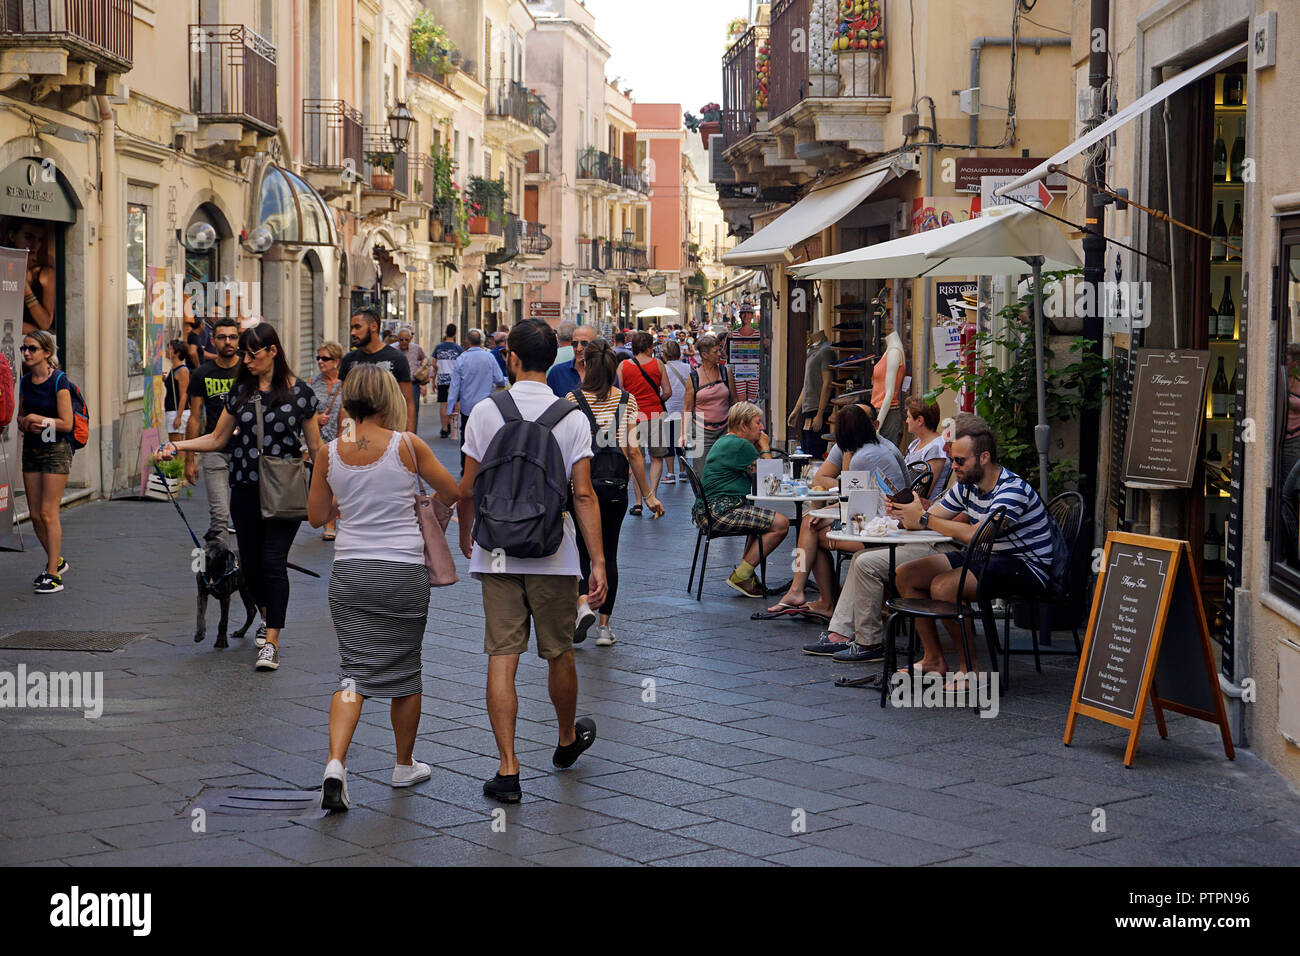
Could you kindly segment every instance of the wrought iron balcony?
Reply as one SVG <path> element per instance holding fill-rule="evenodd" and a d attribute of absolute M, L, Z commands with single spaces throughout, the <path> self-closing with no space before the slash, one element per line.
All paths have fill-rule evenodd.
<path fill-rule="evenodd" d="M 372 124 L 365 127 L 365 138 L 363 174 L 363 188 L 396 195 L 403 198 L 410 196 L 412 191 L 411 158 L 409 151 L 397 151 L 393 144 L 386 124 Z M 390 163 L 392 167 L 391 173 L 387 168 Z"/>
<path fill-rule="evenodd" d="M 543 224 L 513 217 L 510 224 L 516 232 L 515 243 L 518 249 L 518 253 L 523 256 L 540 256 L 546 253 L 552 247 L 552 239 L 545 233 Z"/>
<path fill-rule="evenodd" d="M 856 28 L 840 21 L 837 4 L 827 4 L 819 22 L 810 22 L 810 13 L 815 9 L 812 0 L 776 0 L 771 9 L 770 52 L 770 117 L 774 120 L 808 98 L 851 98 L 884 97 L 886 76 L 884 0 L 880 0 L 876 10 L 853 22 L 862 24 Z"/>
<path fill-rule="evenodd" d="M 189 67 L 191 111 L 203 122 L 214 123 L 232 122 L 272 135 L 278 130 L 276 47 L 243 25 L 190 25 L 190 50 Z"/>
<path fill-rule="evenodd" d="M 521 83 L 506 79 L 497 79 L 488 95 L 487 118 L 510 118 L 539 130 L 548 137 L 555 132 L 557 125 L 543 97 L 531 91 Z"/>
<path fill-rule="evenodd" d="M 647 250 L 645 247 L 627 243 L 610 244 L 613 249 L 612 257 L 613 269 L 623 271 L 642 271 L 654 268 L 653 250 Z"/>
<path fill-rule="evenodd" d="M 447 201 L 435 201 L 429 215 L 429 237 L 431 243 L 445 243 L 459 245 L 457 231 L 456 203 Z"/>
<path fill-rule="evenodd" d="M 303 102 L 303 160 L 307 173 L 318 190 L 333 192 L 337 195 L 349 191 L 354 183 L 362 177 L 365 160 L 363 145 L 364 131 L 362 114 L 342 99 L 310 99 Z"/>
<path fill-rule="evenodd" d="M 133 0 L 4 0 L 0 5 L 0 47 L 5 49 L 4 73 L 37 76 L 67 76 L 69 63 L 85 62 L 106 74 L 127 73 L 133 66 Z M 51 48 L 60 48 L 68 54 L 61 65 L 41 62 L 40 52 Z M 19 55 L 15 61 L 8 54 L 11 49 Z M 51 81 L 51 86 L 71 85 L 58 81 Z M 92 70 L 85 78 L 94 83 Z"/>
<path fill-rule="evenodd" d="M 755 25 L 725 52 L 723 59 L 723 110 L 721 131 L 723 135 L 723 145 L 726 149 L 758 130 L 759 114 L 767 111 L 770 91 L 768 71 L 770 67 L 768 27 Z"/>

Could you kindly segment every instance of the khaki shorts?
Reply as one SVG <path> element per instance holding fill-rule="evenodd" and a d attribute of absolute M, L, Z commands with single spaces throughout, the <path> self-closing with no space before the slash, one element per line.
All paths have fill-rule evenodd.
<path fill-rule="evenodd" d="M 537 651 L 540 658 L 550 661 L 572 650 L 578 594 L 578 578 L 574 576 L 529 574 L 481 574 L 480 579 L 486 620 L 484 651 L 491 656 L 523 654 L 528 648 L 531 621 L 537 632 Z"/>

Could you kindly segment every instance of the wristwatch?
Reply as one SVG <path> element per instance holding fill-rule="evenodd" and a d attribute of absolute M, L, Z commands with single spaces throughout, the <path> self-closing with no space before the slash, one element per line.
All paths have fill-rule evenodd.
<path fill-rule="evenodd" d="M 920 529 L 924 530 L 927 529 L 930 518 L 930 513 L 926 511 L 922 513 L 922 514 L 919 520 Z"/>

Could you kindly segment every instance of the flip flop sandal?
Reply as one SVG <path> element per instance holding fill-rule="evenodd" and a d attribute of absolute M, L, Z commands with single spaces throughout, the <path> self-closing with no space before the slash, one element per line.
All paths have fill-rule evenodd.
<path fill-rule="evenodd" d="M 791 605 L 781 602 L 777 605 L 778 611 L 766 610 L 755 613 L 751 615 L 751 620 L 773 620 L 798 614 L 807 608 L 807 604 L 799 605 Z"/>
<path fill-rule="evenodd" d="M 804 608 L 798 609 L 797 613 L 806 618 L 824 624 L 829 624 L 833 616 L 812 609 L 806 606 Z"/>
<path fill-rule="evenodd" d="M 639 517 L 641 517 L 643 513 L 642 505 L 636 505 L 629 509 L 629 515 Z"/>

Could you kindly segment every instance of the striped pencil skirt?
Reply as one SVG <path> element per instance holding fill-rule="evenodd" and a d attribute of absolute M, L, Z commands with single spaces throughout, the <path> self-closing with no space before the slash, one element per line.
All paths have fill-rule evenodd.
<path fill-rule="evenodd" d="M 428 570 L 423 564 L 366 559 L 335 561 L 329 585 L 329 603 L 339 645 L 342 686 L 366 697 L 393 698 L 422 693 L 421 646 L 427 618 L 430 593 Z"/>

